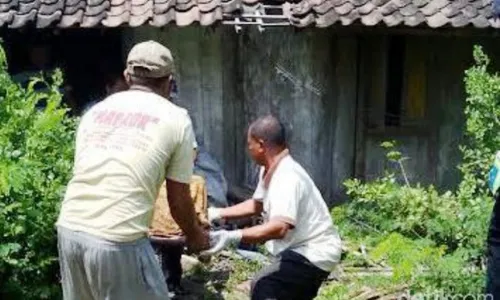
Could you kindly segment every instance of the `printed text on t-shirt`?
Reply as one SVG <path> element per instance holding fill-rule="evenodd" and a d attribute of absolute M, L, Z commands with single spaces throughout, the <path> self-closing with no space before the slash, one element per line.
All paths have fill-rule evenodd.
<path fill-rule="evenodd" d="M 103 125 L 118 127 L 134 127 L 145 131 L 147 125 L 150 123 L 156 124 L 159 122 L 159 118 L 149 115 L 142 113 L 135 112 L 130 112 L 126 113 L 118 111 L 110 110 L 105 110 L 101 111 L 96 111 L 94 114 L 94 122 L 98 124 Z"/>

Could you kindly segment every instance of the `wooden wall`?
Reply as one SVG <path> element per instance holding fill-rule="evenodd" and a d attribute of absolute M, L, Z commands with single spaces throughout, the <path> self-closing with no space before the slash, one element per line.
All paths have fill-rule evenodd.
<path fill-rule="evenodd" d="M 232 184 L 253 187 L 256 182 L 256 167 L 246 155 L 246 126 L 257 117 L 271 112 L 280 116 L 291 131 L 291 150 L 293 155 L 311 174 L 329 203 L 333 203 L 342 197 L 342 181 L 355 175 L 370 178 L 380 174 L 385 166 L 384 155 L 379 146 L 381 141 L 394 138 L 400 141 L 403 152 L 412 158 L 407 163 L 412 181 L 432 182 L 444 187 L 453 186 L 458 181 L 456 166 L 459 159 L 458 145 L 462 134 L 464 96 L 463 91 L 463 72 L 470 63 L 473 40 L 464 38 L 412 36 L 412 44 L 421 47 L 425 75 L 425 84 L 421 82 L 418 89 L 425 89 L 427 119 L 423 130 L 367 130 L 365 104 L 385 93 L 384 87 L 385 69 L 381 65 L 385 56 L 385 35 L 355 34 L 344 33 L 328 29 L 311 29 L 296 31 L 292 28 L 267 29 L 262 34 L 253 28 L 237 34 L 232 27 L 205 28 L 196 26 L 182 28 L 172 27 L 160 29 L 143 27 L 128 30 L 124 36 L 124 56 L 134 43 L 148 39 L 160 41 L 171 49 L 176 60 L 181 105 L 189 109 L 198 135 L 224 168 L 226 176 Z M 376 109 L 384 110 L 382 102 Z M 454 48 L 454 54 L 450 55 L 449 48 Z"/>
<path fill-rule="evenodd" d="M 382 174 L 384 169 L 391 166 L 384 160 L 384 150 L 378 145 L 385 140 L 397 140 L 403 153 L 408 159 L 404 164 L 408 173 L 410 181 L 436 185 L 443 190 L 455 187 L 460 179 L 460 174 L 457 167 L 460 161 L 459 145 L 463 142 L 464 118 L 463 110 L 465 102 L 464 77 L 465 70 L 472 65 L 472 53 L 474 45 L 481 45 L 494 62 L 491 70 L 500 70 L 500 53 L 497 49 L 500 43 L 492 38 L 479 38 L 450 36 L 446 37 L 437 35 L 427 36 L 408 36 L 408 46 L 418 50 L 413 56 L 418 57 L 416 73 L 421 72 L 421 81 L 416 82 L 422 105 L 416 109 L 425 110 L 422 116 L 422 126 L 413 127 L 389 128 L 378 130 L 365 129 L 363 138 L 357 141 L 361 144 L 357 154 L 358 166 L 357 175 L 370 179 Z M 385 78 L 384 67 L 380 63 L 384 58 L 385 52 L 380 50 L 386 41 L 387 36 L 374 36 L 362 39 L 363 48 L 373 59 L 372 64 L 361 62 L 368 69 L 360 80 L 373 82 Z M 378 91 L 365 88 L 360 102 L 364 103 L 375 97 Z M 406 66 L 405 78 L 414 76 L 415 70 Z M 381 103 L 377 109 L 384 109 Z M 383 80 L 377 84 L 384 86 Z M 373 67 L 373 61 L 379 63 Z"/>

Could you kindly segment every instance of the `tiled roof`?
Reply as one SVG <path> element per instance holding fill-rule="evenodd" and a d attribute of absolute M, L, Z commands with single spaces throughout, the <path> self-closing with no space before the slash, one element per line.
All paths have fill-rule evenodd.
<path fill-rule="evenodd" d="M 0 0 L 0 25 L 15 28 L 33 25 L 40 28 L 53 26 L 58 27 L 90 27 L 101 26 L 112 27 L 125 25 L 134 27 L 146 24 L 159 27 L 172 22 L 179 26 L 186 26 L 197 22 L 207 26 L 226 19 L 233 19 L 238 16 L 265 12 L 259 0 Z M 492 15 L 492 0 L 294 0 L 280 5 L 283 9 L 281 15 L 286 22 L 299 27 L 312 26 L 325 27 L 335 24 L 348 25 L 359 23 L 368 26 L 383 24 L 387 26 L 413 26 L 425 25 L 433 28 L 446 26 L 457 27 L 473 26 L 480 28 L 492 27 L 500 29 L 500 21 Z M 240 20 L 263 22 L 274 18 L 257 19 L 243 16 Z"/>
<path fill-rule="evenodd" d="M 329 26 L 337 22 L 343 25 L 348 25 L 358 22 L 367 26 L 382 24 L 389 26 L 395 26 L 399 25 L 413 27 L 420 25 L 426 25 L 433 28 L 446 26 L 457 27 L 464 27 L 470 25 L 480 28 L 491 27 L 500 28 L 500 22 L 493 15 L 492 0 L 486 0 L 336 0 L 332 1 L 326 0 L 304 0 L 292 8 L 293 22 L 298 26 L 305 26 L 311 24 L 321 27 Z"/>

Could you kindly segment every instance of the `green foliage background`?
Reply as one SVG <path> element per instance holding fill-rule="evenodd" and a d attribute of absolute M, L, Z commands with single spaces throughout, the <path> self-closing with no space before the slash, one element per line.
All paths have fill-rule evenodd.
<path fill-rule="evenodd" d="M 13 82 L 7 71 L 7 62 L 5 52 L 0 47 L 0 235 L 0 299 L 60 299 L 55 224 L 64 189 L 69 179 L 72 166 L 76 120 L 67 116 L 67 111 L 61 104 L 61 95 L 58 90 L 62 82 L 62 73 L 57 71 L 48 85 L 50 91 L 38 92 L 33 89 L 36 82 L 45 82 L 42 78 L 34 79 L 28 87 L 24 88 Z M 46 108 L 42 110 L 35 107 L 41 101 L 46 102 Z"/>

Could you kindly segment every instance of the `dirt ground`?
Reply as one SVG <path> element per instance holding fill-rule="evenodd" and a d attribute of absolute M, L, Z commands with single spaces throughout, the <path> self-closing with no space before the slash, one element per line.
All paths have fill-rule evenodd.
<path fill-rule="evenodd" d="M 217 300 L 221 299 L 230 300 L 249 300 L 250 281 L 253 274 L 264 265 L 243 259 L 232 252 L 225 252 L 213 258 L 207 263 L 200 263 L 196 258 L 183 256 L 182 262 L 184 272 L 182 284 L 186 294 L 177 296 L 173 299 L 184 300 L 196 300 L 200 299 L 211 300 Z"/>
<path fill-rule="evenodd" d="M 195 258 L 184 256 L 182 261 L 184 272 L 182 284 L 186 293 L 172 298 L 180 300 L 249 300 L 250 282 L 254 275 L 270 261 L 258 262 L 246 259 L 231 251 L 225 251 L 203 264 Z M 332 273 L 319 292 L 317 300 L 388 300 L 405 299 L 408 286 L 391 284 L 379 286 L 370 284 L 371 280 L 360 281 L 364 278 L 372 278 L 373 283 L 391 281 L 392 275 L 383 270 L 371 268 L 350 268 L 340 264 Z"/>

